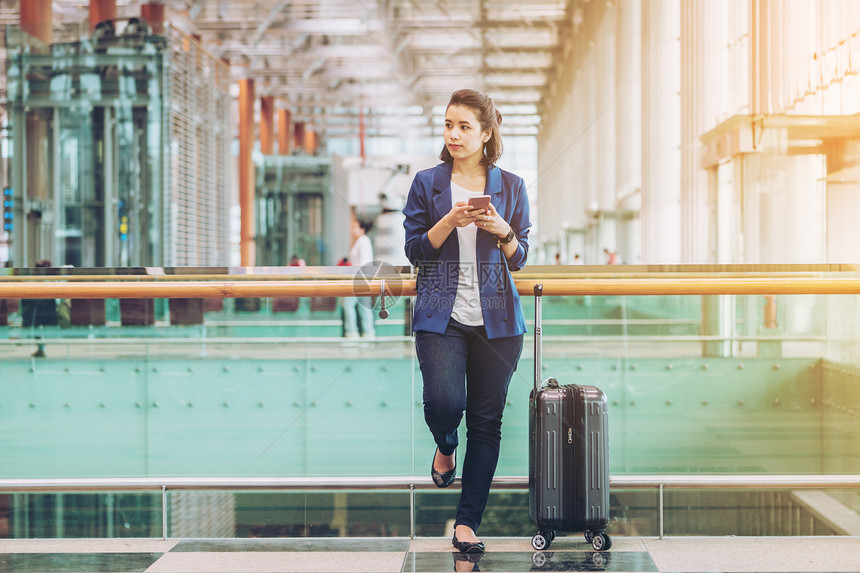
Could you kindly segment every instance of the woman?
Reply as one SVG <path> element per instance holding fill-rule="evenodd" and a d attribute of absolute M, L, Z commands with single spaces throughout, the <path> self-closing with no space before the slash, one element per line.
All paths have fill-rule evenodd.
<path fill-rule="evenodd" d="M 344 320 L 344 336 L 351 338 L 358 337 L 358 320 L 361 321 L 362 336 L 369 338 L 375 338 L 375 332 L 372 303 L 372 298 L 361 300 L 355 297 L 346 297 L 343 302 Z M 373 260 L 373 249 L 371 240 L 367 234 L 372 228 L 372 223 L 353 218 L 351 228 L 352 245 L 349 254 L 348 265 L 359 267 L 372 264 Z"/>
<path fill-rule="evenodd" d="M 455 518 L 454 547 L 465 553 L 483 553 L 485 545 L 476 537 L 498 460 L 502 417 L 508 386 L 520 355 L 526 330 L 521 305 L 510 272 L 524 267 L 528 250 L 527 236 L 530 228 L 528 199 L 523 179 L 494 165 L 503 152 L 499 128 L 502 120 L 491 97 L 471 89 L 454 92 L 446 110 L 441 164 L 416 174 L 404 208 L 407 258 L 418 269 L 417 288 L 413 317 L 416 349 L 424 383 L 423 395 L 425 419 L 437 446 L 431 466 L 431 476 L 438 488 L 452 485 L 456 472 L 455 451 L 459 443 L 457 430 L 465 410 L 467 439 L 462 471 L 462 489 Z M 469 198 L 490 195 L 490 205 L 484 210 L 469 206 Z"/>

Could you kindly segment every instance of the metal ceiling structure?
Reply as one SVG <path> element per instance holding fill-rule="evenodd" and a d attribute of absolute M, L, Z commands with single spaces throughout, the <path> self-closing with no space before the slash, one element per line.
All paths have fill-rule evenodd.
<path fill-rule="evenodd" d="M 229 61 L 235 78 L 253 78 L 257 96 L 275 96 L 278 106 L 290 109 L 295 121 L 307 121 L 326 137 L 353 136 L 358 132 L 360 110 L 364 110 L 367 135 L 421 136 L 439 133 L 441 110 L 454 90 L 467 86 L 491 93 L 505 117 L 503 127 L 506 134 L 535 134 L 539 128 L 542 97 L 550 81 L 561 38 L 570 20 L 571 0 L 164 0 L 167 23 L 200 38 L 206 48 Z M 53 0 L 54 30 L 87 33 L 88 0 Z M 141 4 L 151 0 L 117 0 L 118 18 L 139 17 Z M 18 1 L 0 0 L 0 13 L 6 23 L 13 19 Z"/>

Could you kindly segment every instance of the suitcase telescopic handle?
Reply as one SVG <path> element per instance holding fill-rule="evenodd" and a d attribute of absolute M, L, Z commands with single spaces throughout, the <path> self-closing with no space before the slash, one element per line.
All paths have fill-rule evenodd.
<path fill-rule="evenodd" d="M 534 381 L 535 399 L 540 388 L 541 382 L 542 356 L 542 325 L 541 327 L 543 284 L 539 283 L 534 286 L 535 304 L 534 348 Z"/>
<path fill-rule="evenodd" d="M 389 315 L 389 312 L 386 308 L 386 296 L 385 281 L 383 278 L 381 281 L 381 309 L 378 314 L 380 319 L 387 319 Z"/>

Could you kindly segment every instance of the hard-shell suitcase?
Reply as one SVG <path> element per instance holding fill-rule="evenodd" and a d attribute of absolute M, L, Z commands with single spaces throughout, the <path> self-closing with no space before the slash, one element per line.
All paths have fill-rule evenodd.
<path fill-rule="evenodd" d="M 532 539 L 532 545 L 537 550 L 547 549 L 558 531 L 584 531 L 586 540 L 598 551 L 607 550 L 611 547 L 611 538 L 605 531 L 609 521 L 609 482 L 607 402 L 604 393 L 593 385 L 560 385 L 554 377 L 541 382 L 541 300 L 543 285 L 539 284 L 534 287 L 535 297 L 535 387 L 530 396 L 529 506 L 531 520 L 540 530 Z"/>

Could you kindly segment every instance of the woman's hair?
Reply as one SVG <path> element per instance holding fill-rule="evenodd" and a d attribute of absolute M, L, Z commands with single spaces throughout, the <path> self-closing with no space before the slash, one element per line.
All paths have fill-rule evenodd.
<path fill-rule="evenodd" d="M 483 147 L 483 156 L 480 163 L 486 167 L 492 167 L 501 156 L 503 151 L 502 139 L 500 132 L 500 126 L 502 122 L 502 115 L 496 108 L 493 99 L 484 93 L 469 89 L 462 89 L 453 93 L 447 107 L 454 105 L 462 106 L 471 109 L 477 117 L 483 131 L 490 131 L 490 137 Z M 444 144 L 439 158 L 446 162 L 452 162 L 453 158 Z"/>
<path fill-rule="evenodd" d="M 355 221 L 367 235 L 373 228 L 373 221 L 359 216 L 355 209 L 352 210 L 353 216 Z"/>

